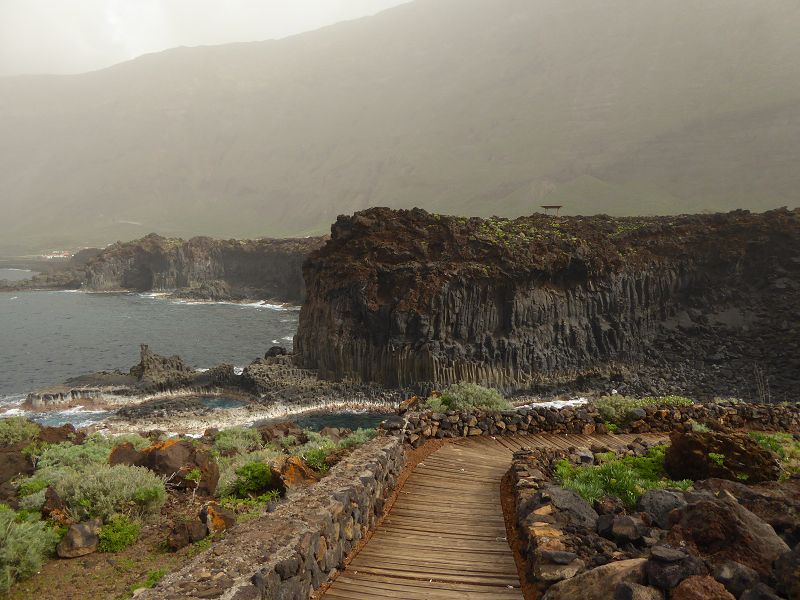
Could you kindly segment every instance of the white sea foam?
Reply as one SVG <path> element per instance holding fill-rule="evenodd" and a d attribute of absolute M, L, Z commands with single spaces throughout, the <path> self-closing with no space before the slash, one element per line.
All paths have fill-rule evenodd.
<path fill-rule="evenodd" d="M 552 408 L 559 409 L 568 407 L 572 407 L 584 405 L 588 402 L 588 399 L 583 397 L 566 400 L 536 401 L 525 405 L 519 408 Z"/>

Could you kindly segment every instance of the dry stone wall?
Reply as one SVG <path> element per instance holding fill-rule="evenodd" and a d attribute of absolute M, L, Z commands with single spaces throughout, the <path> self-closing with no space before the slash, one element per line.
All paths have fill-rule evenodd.
<path fill-rule="evenodd" d="M 389 418 L 383 423 L 384 428 L 399 435 L 416 448 L 427 440 L 486 435 L 491 436 L 521 433 L 538 433 L 542 432 L 592 434 L 609 432 L 609 426 L 592 403 L 582 406 L 557 409 L 530 406 L 502 412 L 485 412 L 481 411 L 437 413 L 431 412 L 415 412 Z M 638 410 L 635 420 L 619 425 L 618 431 L 634 433 L 669 432 L 695 421 L 703 424 L 724 426 L 730 428 L 800 433 L 800 404 L 753 404 L 737 402 L 698 404 L 668 408 L 646 407 Z"/>
<path fill-rule="evenodd" d="M 352 549 L 377 522 L 405 464 L 403 447 L 399 438 L 382 436 L 362 446 L 333 468 L 325 479 L 282 503 L 273 512 L 229 530 L 223 539 L 179 571 L 164 578 L 157 586 L 137 597 L 149 600 L 216 598 L 228 600 L 305 600 L 334 574 Z"/>

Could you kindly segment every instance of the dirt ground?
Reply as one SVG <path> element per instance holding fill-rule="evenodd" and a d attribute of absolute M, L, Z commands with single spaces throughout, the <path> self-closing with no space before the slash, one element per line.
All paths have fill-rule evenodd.
<path fill-rule="evenodd" d="M 119 600 L 131 598 L 133 589 L 144 585 L 148 578 L 157 579 L 159 573 L 166 573 L 178 569 L 204 548 L 203 543 L 185 548 L 177 552 L 169 552 L 165 543 L 173 522 L 182 517 L 196 518 L 202 505 L 203 501 L 188 494 L 170 494 L 157 521 L 143 526 L 139 540 L 133 545 L 119 553 L 102 553 L 98 552 L 74 559 L 52 559 L 45 564 L 39 574 L 14 585 L 9 593 L 1 597 L 10 600 Z"/>

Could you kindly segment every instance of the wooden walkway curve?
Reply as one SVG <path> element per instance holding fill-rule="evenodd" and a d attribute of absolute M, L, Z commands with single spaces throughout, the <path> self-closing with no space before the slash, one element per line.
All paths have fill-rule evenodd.
<path fill-rule="evenodd" d="M 588 448 L 595 443 L 618 449 L 631 442 L 637 435 L 593 435 L 537 434 L 500 437 L 471 437 L 446 444 L 418 464 L 400 491 L 397 500 L 370 540 L 321 597 L 330 600 L 374 600 L 393 599 L 416 600 L 519 600 L 523 598 L 514 557 L 507 541 L 500 496 L 500 481 L 510 466 L 512 452 L 523 447 Z"/>

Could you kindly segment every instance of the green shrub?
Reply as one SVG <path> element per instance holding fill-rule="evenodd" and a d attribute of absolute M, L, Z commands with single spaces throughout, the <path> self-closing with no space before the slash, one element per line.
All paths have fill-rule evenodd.
<path fill-rule="evenodd" d="M 710 452 L 708 455 L 709 460 L 718 466 L 723 466 L 725 457 L 724 454 Z"/>
<path fill-rule="evenodd" d="M 595 466 L 575 467 L 565 460 L 559 461 L 555 469 L 555 475 L 565 489 L 572 489 L 590 503 L 606 495 L 619 497 L 630 509 L 634 507 L 639 497 L 647 490 L 656 488 L 675 487 L 685 489 L 691 485 L 690 480 L 674 481 L 668 479 L 664 470 L 664 461 L 665 447 L 659 446 L 649 449 L 648 455 L 611 460 Z"/>
<path fill-rule="evenodd" d="M 650 407 L 667 408 L 677 406 L 689 406 L 694 403 L 691 399 L 679 396 L 649 397 L 639 399 L 620 395 L 612 395 L 603 397 L 593 403 L 604 421 L 620 425 L 628 423 L 633 419 L 632 412 L 636 409 Z"/>
<path fill-rule="evenodd" d="M 110 518 L 108 523 L 101 528 L 99 535 L 99 540 L 98 549 L 102 552 L 114 553 L 121 551 L 135 543 L 138 539 L 140 531 L 140 525 L 124 515 L 115 515 Z"/>
<path fill-rule="evenodd" d="M 84 444 L 77 445 L 70 442 L 66 442 L 46 446 L 35 459 L 37 469 L 44 470 L 61 467 L 67 467 L 80 470 L 95 465 L 106 464 L 112 447 L 104 443 L 91 440 L 87 440 Z"/>
<path fill-rule="evenodd" d="M 262 438 L 258 431 L 252 428 L 240 427 L 232 427 L 219 432 L 215 437 L 214 448 L 218 454 L 224 454 L 234 451 L 241 454 L 258 450 L 262 448 Z"/>
<path fill-rule="evenodd" d="M 48 487 L 48 482 L 41 478 L 38 478 L 34 475 L 17 481 L 17 494 L 19 497 L 23 497 L 43 491 Z"/>
<path fill-rule="evenodd" d="M 296 445 L 298 441 L 296 436 L 292 435 L 286 435 L 280 439 L 280 446 L 285 449 Z"/>
<path fill-rule="evenodd" d="M 70 516 L 79 521 L 98 516 L 107 522 L 113 515 L 119 514 L 134 517 L 145 517 L 158 513 L 166 498 L 164 480 L 145 468 L 122 465 L 97 465 L 92 469 L 81 472 L 76 470 L 60 478 L 55 484 L 56 491 L 67 505 Z"/>
<path fill-rule="evenodd" d="M 45 558 L 52 553 L 59 538 L 58 534 L 44 522 L 32 520 L 18 519 L 14 511 L 4 505 L 0 505 L 0 593 L 8 590 L 14 582 L 31 576 L 40 570 Z"/>
<path fill-rule="evenodd" d="M 326 459 L 328 455 L 328 449 L 321 447 L 309 449 L 301 455 L 301 456 L 308 466 L 319 473 L 328 473 L 329 467 L 326 462 Z"/>
<path fill-rule="evenodd" d="M 237 477 L 233 484 L 233 495 L 238 498 L 244 498 L 253 497 L 272 488 L 272 470 L 269 464 L 257 462 L 244 465 L 236 471 Z"/>
<path fill-rule="evenodd" d="M 513 408 L 512 404 L 503 398 L 501 394 L 496 390 L 471 383 L 464 382 L 449 386 L 440 397 L 428 397 L 424 407 L 435 412 L 460 411 L 468 411 L 474 409 L 497 411 L 509 410 Z"/>
<path fill-rule="evenodd" d="M 702 433 L 706 433 L 710 432 L 710 431 L 709 427 L 705 425 L 700 423 L 696 422 L 692 423 L 692 431 Z"/>
<path fill-rule="evenodd" d="M 362 445 L 371 440 L 377 435 L 377 431 L 374 429 L 367 429 L 359 428 L 351 434 L 340 441 L 338 446 L 341 448 L 351 448 Z"/>
<path fill-rule="evenodd" d="M 40 512 L 45 501 L 46 489 L 43 489 L 21 497 L 19 501 L 19 508 L 22 510 Z"/>
<path fill-rule="evenodd" d="M 230 496 L 235 493 L 234 484 L 237 478 L 237 471 L 248 464 L 255 463 L 264 463 L 269 464 L 284 455 L 280 452 L 272 449 L 264 449 L 253 452 L 226 457 L 220 457 L 218 460 L 220 475 L 217 488 L 217 494 L 221 497 Z"/>
<path fill-rule="evenodd" d="M 141 450 L 152 445 L 152 441 L 149 439 L 134 433 L 127 433 L 105 438 L 110 449 L 128 442 L 137 450 Z"/>
<path fill-rule="evenodd" d="M 40 426 L 35 423 L 30 421 L 23 417 L 10 417 L 0 419 L 0 446 L 10 445 L 33 440 L 39 434 Z"/>

